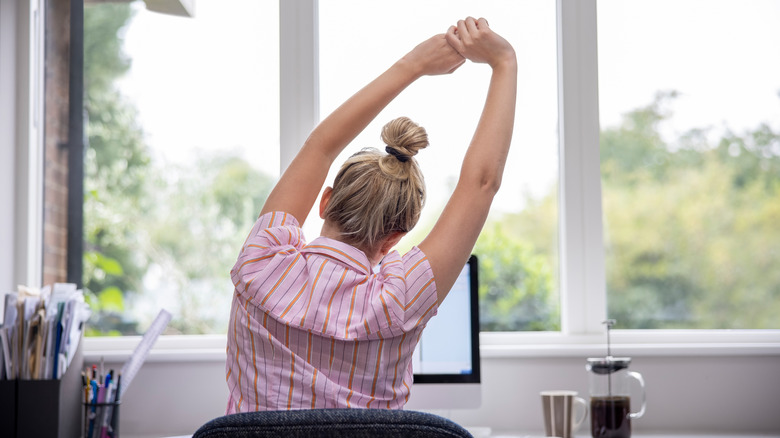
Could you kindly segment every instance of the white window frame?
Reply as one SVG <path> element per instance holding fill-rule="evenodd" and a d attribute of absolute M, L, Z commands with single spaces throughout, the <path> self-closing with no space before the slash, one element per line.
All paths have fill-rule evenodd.
<path fill-rule="evenodd" d="M 42 281 L 43 217 L 44 106 L 45 18 L 43 2 L 39 0 L 13 0 L 1 2 L 0 10 L 0 90 L 0 147 L 2 151 L 0 169 L 4 183 L 0 192 L 0 207 L 4 213 L 0 219 L 2 248 L 0 255 L 2 286 L 4 290 L 13 290 L 17 284 L 37 285 Z"/>
<path fill-rule="evenodd" d="M 561 182 L 560 186 L 561 332 L 487 332 L 481 334 L 481 354 L 483 358 L 521 357 L 579 357 L 604 353 L 604 321 L 607 305 L 604 256 L 599 148 L 599 120 L 596 0 L 557 0 L 558 69 Z M 319 119 L 318 24 L 318 0 L 280 0 L 280 100 L 281 122 L 280 167 L 284 170 Z M 661 355 L 780 355 L 780 330 L 615 330 L 611 339 L 621 354 L 634 356 Z M 225 335 L 170 336 L 159 339 L 150 359 L 158 361 L 203 360 L 224 361 Z M 119 338 L 87 338 L 86 343 L 87 359 L 123 360 L 140 340 L 138 336 Z"/>

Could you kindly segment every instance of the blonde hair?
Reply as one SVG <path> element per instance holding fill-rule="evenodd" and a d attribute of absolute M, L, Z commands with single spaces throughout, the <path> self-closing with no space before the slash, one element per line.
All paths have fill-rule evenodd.
<path fill-rule="evenodd" d="M 385 154 L 374 148 L 366 148 L 350 157 L 341 167 L 334 181 L 332 193 L 324 212 L 324 218 L 333 222 L 338 228 L 344 241 L 362 250 L 375 251 L 380 241 L 395 232 L 408 232 L 414 227 L 419 219 L 425 196 L 425 187 L 422 173 L 413 155 L 429 145 L 426 130 L 406 117 L 400 117 L 386 124 L 383 128 L 381 137 L 387 146 Z"/>

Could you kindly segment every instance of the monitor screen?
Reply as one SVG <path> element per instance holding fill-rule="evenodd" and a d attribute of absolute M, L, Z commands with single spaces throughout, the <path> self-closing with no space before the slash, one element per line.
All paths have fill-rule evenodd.
<path fill-rule="evenodd" d="M 481 401 L 479 394 L 480 373 L 477 257 L 472 255 L 439 309 L 437 315 L 429 321 L 413 354 L 414 385 L 406 408 L 448 409 L 463 407 L 478 407 Z M 464 390 L 468 391 L 471 395 L 454 394 Z"/>

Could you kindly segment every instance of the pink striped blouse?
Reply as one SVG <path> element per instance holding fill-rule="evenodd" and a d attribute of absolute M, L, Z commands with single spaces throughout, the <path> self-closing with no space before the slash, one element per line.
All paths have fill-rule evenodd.
<path fill-rule="evenodd" d="M 412 379 L 412 353 L 427 322 L 437 311 L 436 287 L 430 265 L 422 251 L 415 247 L 402 257 L 395 250 L 385 257 L 378 273 L 374 274 L 365 253 L 347 244 L 321 236 L 307 245 L 297 221 L 291 214 L 275 212 L 262 215 L 254 225 L 231 272 L 235 288 L 228 331 L 226 378 L 230 394 L 226 412 L 346 407 L 359 408 L 402 408 L 408 398 Z"/>

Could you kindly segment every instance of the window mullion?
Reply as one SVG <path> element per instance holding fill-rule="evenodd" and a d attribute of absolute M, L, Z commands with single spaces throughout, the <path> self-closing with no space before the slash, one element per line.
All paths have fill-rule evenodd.
<path fill-rule="evenodd" d="M 596 0 L 558 0 L 557 7 L 559 122 L 561 169 L 560 199 L 561 285 L 562 331 L 566 334 L 587 334 L 601 331 L 601 322 L 606 318 L 606 297 L 601 203 L 599 144 L 596 9 Z"/>
<path fill-rule="evenodd" d="M 284 171 L 319 120 L 319 53 L 318 0 L 279 0 L 280 22 L 280 176 Z"/>

